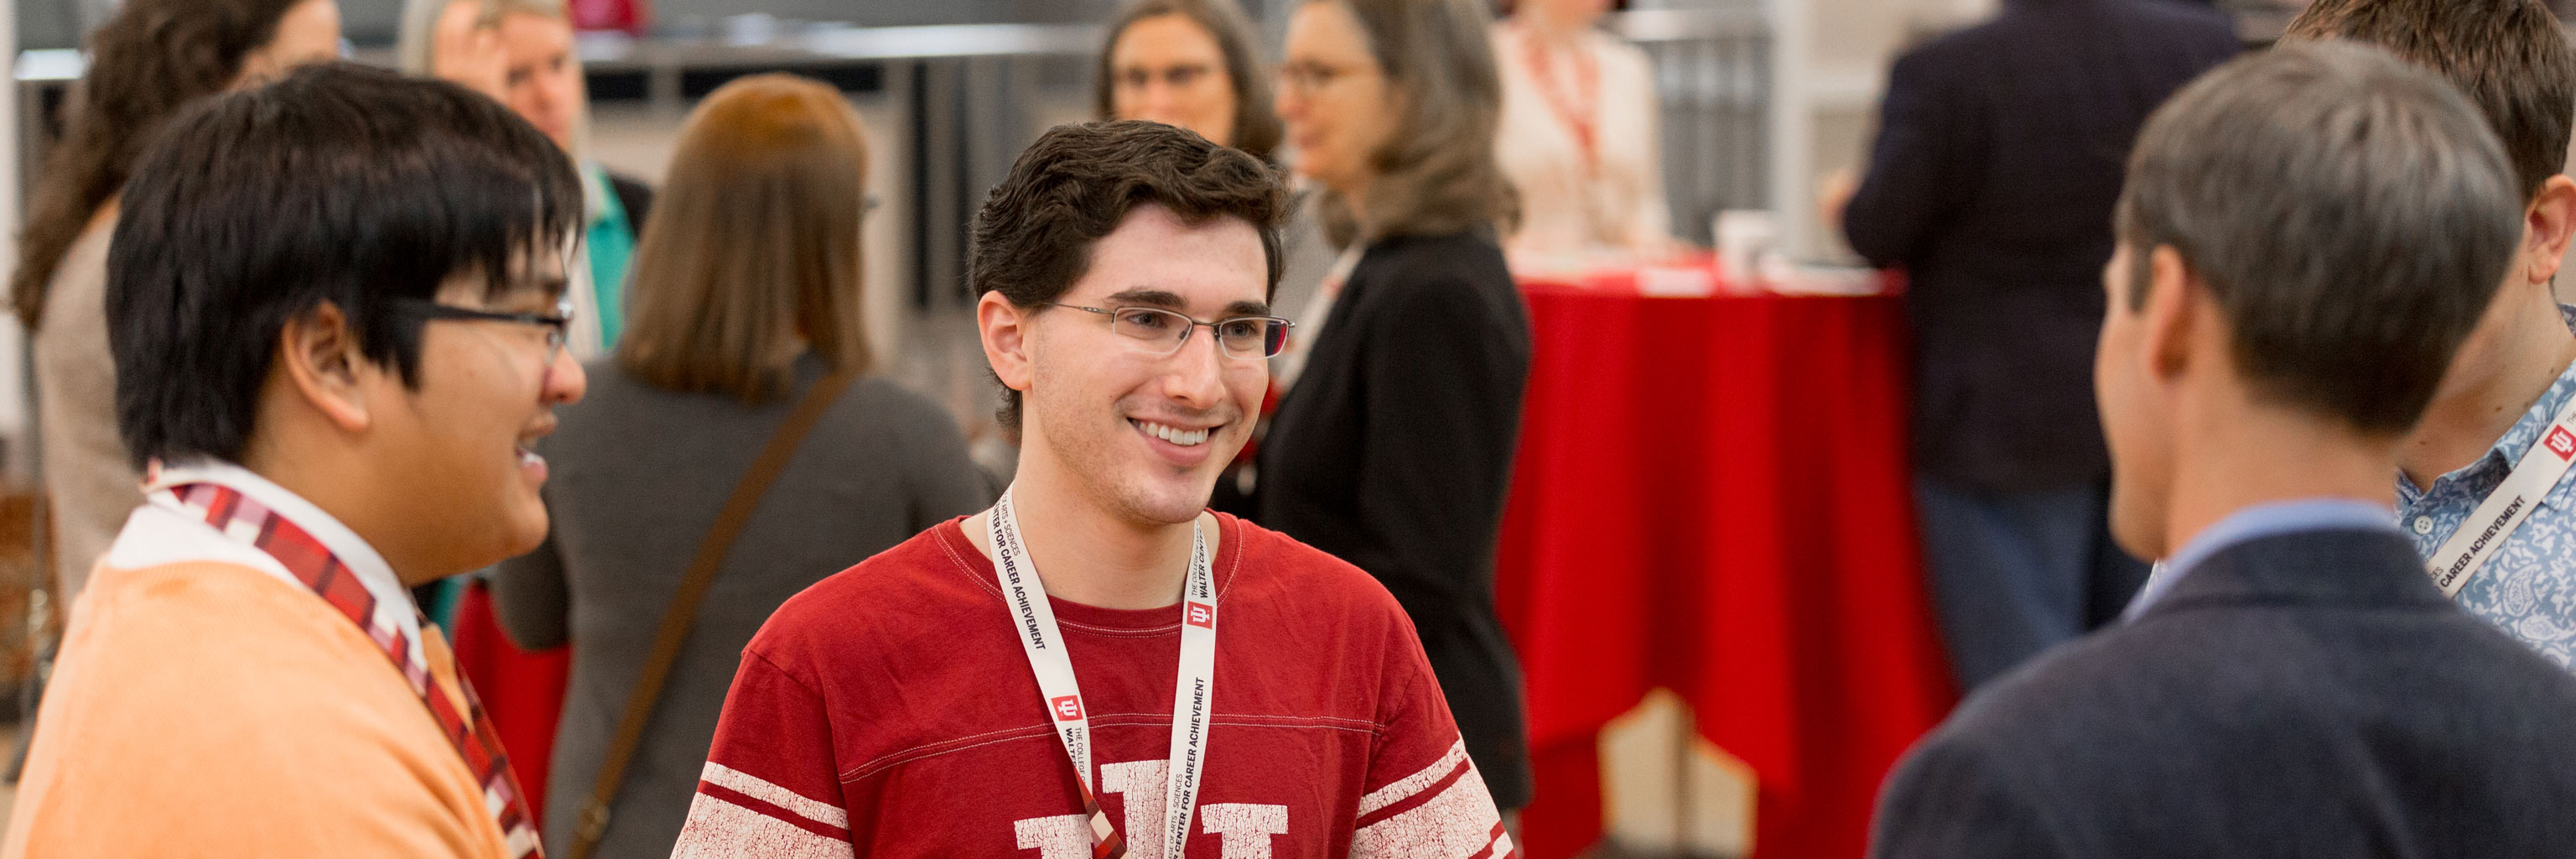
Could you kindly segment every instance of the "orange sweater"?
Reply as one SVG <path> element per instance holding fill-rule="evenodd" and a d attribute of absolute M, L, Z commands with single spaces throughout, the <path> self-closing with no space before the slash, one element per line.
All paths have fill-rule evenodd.
<path fill-rule="evenodd" d="M 484 806 L 478 783 L 383 652 L 319 597 L 258 569 L 200 559 L 124 570 L 102 563 L 79 598 L 47 694 L 0 858 L 124 856 L 263 857 L 459 857 L 506 859 L 503 835 Z M 443 693 L 457 695 L 453 659 L 433 633 L 426 642 L 432 676 Z"/>

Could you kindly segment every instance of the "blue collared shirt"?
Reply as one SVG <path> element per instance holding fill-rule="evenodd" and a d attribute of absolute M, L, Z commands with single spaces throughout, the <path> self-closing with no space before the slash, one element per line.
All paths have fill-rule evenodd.
<path fill-rule="evenodd" d="M 2315 498 L 2265 503 L 2242 508 L 2201 531 L 2154 570 L 2146 584 L 2123 612 L 2123 621 L 2134 620 L 2200 564 L 2224 549 L 2254 540 L 2294 533 L 2331 530 L 2391 531 L 2390 510 L 2386 506 L 2345 498 Z"/>
<path fill-rule="evenodd" d="M 2564 478 L 2541 499 L 2529 516 L 2464 584 L 2454 599 L 2463 609 L 2492 623 L 2562 667 L 2576 670 L 2576 481 Z M 2513 467 L 2548 428 L 2557 410 L 2576 394 L 2576 366 L 2571 366 L 2479 460 L 2436 479 L 2430 487 L 2418 488 L 2402 474 L 2397 477 L 2399 527 L 2428 559 L 2509 475 Z M 2576 329 L 2576 307 L 2561 306 L 2562 316 Z"/>

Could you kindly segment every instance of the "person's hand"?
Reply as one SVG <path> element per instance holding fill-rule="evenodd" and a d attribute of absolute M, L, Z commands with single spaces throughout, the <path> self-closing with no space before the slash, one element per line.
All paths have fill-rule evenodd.
<path fill-rule="evenodd" d="M 502 49 L 497 21 L 486 16 L 484 0 L 454 0 L 444 8 L 432 32 L 431 72 L 434 76 L 483 93 L 497 101 L 506 101 L 507 58 Z"/>
<path fill-rule="evenodd" d="M 1855 194 L 1860 183 L 1860 178 L 1856 170 L 1847 167 L 1833 171 L 1819 181 L 1817 191 L 1817 208 L 1825 223 L 1833 225 L 1838 231 L 1848 204 Z"/>

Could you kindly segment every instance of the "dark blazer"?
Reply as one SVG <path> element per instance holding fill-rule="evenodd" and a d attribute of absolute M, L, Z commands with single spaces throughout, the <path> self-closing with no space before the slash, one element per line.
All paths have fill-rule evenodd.
<path fill-rule="evenodd" d="M 637 179 L 611 171 L 608 176 L 611 191 L 618 199 L 636 239 L 640 240 L 654 200 L 654 192 L 650 186 Z"/>
<path fill-rule="evenodd" d="M 2404 857 L 2490 859 L 2576 856 L 2576 678 L 2444 599 L 2408 542 L 2395 533 L 2316 531 L 2256 540 L 2217 552 L 2132 623 L 2108 628 L 2044 656 L 1981 690 L 1908 755 L 1890 778 L 1879 806 L 1871 855 L 1891 859 L 1958 857 Z"/>
<path fill-rule="evenodd" d="M 1919 471 L 1967 489 L 1999 492 L 2059 489 L 2099 482 L 2109 475 L 2091 385 L 2092 356 L 2103 307 L 2101 271 L 2112 253 L 2111 214 L 2122 184 L 2125 157 L 2146 115 L 2182 84 L 2234 54 L 2239 47 L 2227 18 L 2207 6 L 2160 0 L 2009 0 L 1999 18 L 1909 50 L 1892 67 L 1868 174 L 1845 209 L 1844 229 L 1853 249 L 1874 265 L 1909 270 L 1908 310 L 1915 343 L 1914 456 Z"/>
<path fill-rule="evenodd" d="M 1526 806 L 1530 790 L 1519 668 L 1496 613 L 1492 561 L 1520 423 L 1521 400 L 1531 358 L 1527 312 L 1495 240 L 1483 234 L 1388 238 L 1372 244 L 1349 275 L 1319 335 L 1310 343 L 1306 368 L 1277 409 L 1258 459 L 1258 522 L 1362 568 L 1380 580 L 1406 609 L 1418 632 L 1472 758 L 1502 809 Z"/>

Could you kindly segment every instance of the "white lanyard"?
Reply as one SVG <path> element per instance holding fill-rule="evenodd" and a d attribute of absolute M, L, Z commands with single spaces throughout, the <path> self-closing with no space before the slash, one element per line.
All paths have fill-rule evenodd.
<path fill-rule="evenodd" d="M 2576 456 L 2576 399 L 2572 397 L 2505 479 L 2436 551 L 2428 563 L 2428 571 L 2447 597 L 2453 597 L 2533 511 L 2541 499 L 2562 479 Z"/>
<path fill-rule="evenodd" d="M 1109 844 L 1115 834 L 1096 800 L 1096 771 L 1092 762 L 1088 718 L 1064 641 L 1041 582 L 1021 540 L 1011 492 L 1006 490 L 990 513 L 988 524 L 997 579 L 1014 615 L 1025 653 L 1038 681 L 1045 707 L 1078 776 L 1095 844 Z M 1216 595 L 1205 537 L 1194 524 L 1192 553 L 1184 588 L 1182 637 L 1167 769 L 1163 857 L 1182 858 L 1191 826 L 1209 732 L 1216 642 Z M 1124 856 L 1123 846 L 1108 855 Z"/>

